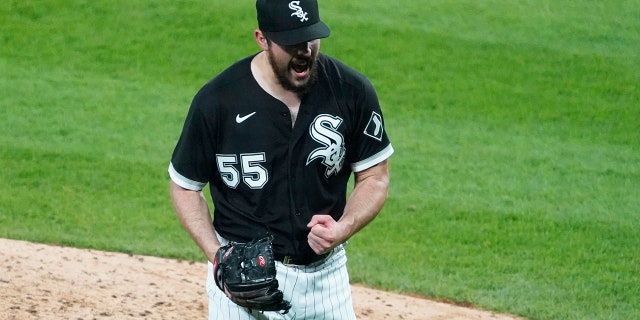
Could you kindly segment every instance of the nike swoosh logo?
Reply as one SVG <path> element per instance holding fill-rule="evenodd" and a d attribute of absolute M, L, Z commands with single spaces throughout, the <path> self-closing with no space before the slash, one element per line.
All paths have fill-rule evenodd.
<path fill-rule="evenodd" d="M 255 114 L 257 113 L 255 112 L 253 112 L 244 116 L 240 116 L 240 114 L 237 114 L 235 121 L 239 124 L 243 122 Z"/>

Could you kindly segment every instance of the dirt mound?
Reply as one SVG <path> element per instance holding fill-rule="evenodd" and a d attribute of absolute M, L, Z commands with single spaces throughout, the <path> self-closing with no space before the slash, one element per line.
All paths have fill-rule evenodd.
<path fill-rule="evenodd" d="M 14 240 L 0 239 L 0 314 L 3 319 L 206 319 L 207 301 L 204 289 L 204 278 L 207 271 L 206 264 L 160 258 L 38 244 Z M 451 320 L 474 319 L 511 320 L 518 318 L 423 299 L 374 290 L 353 284 L 352 289 L 355 308 L 360 320 L 398 319 L 436 319 Z"/>

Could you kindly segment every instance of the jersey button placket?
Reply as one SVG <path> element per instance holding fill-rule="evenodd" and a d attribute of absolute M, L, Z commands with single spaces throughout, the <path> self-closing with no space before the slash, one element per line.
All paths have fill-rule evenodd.
<path fill-rule="evenodd" d="M 296 186 L 296 177 L 292 175 L 291 177 L 290 175 L 290 183 L 293 189 L 294 188 L 295 190 Z M 296 207 L 295 214 L 296 216 L 300 216 L 302 215 L 301 210 L 299 207 Z M 292 169 L 291 172 L 295 172 L 295 169 Z"/>

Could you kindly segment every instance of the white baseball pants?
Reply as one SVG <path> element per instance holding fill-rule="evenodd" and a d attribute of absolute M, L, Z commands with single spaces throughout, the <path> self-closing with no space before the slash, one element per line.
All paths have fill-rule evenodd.
<path fill-rule="evenodd" d="M 298 320 L 310 319 L 317 320 L 356 320 L 355 313 L 353 307 L 348 273 L 346 264 L 347 260 L 345 249 L 340 245 L 326 260 L 305 266 L 285 266 L 280 262 L 276 262 L 277 278 L 285 299 L 291 302 L 292 306 L 288 313 L 283 315 L 277 312 L 262 312 L 254 310 L 250 313 L 248 309 L 240 307 L 232 302 L 216 285 L 213 276 L 213 264 L 209 261 L 206 288 L 209 298 L 209 320 L 273 320 L 277 319 Z"/>

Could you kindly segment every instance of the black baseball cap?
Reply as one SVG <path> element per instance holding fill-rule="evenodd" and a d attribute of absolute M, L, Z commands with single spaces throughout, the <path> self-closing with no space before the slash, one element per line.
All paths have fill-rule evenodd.
<path fill-rule="evenodd" d="M 317 0 L 256 0 L 257 19 L 259 27 L 266 37 L 281 45 L 293 45 L 317 39 L 329 37 L 330 33 L 330 28 L 320 20 Z"/>

